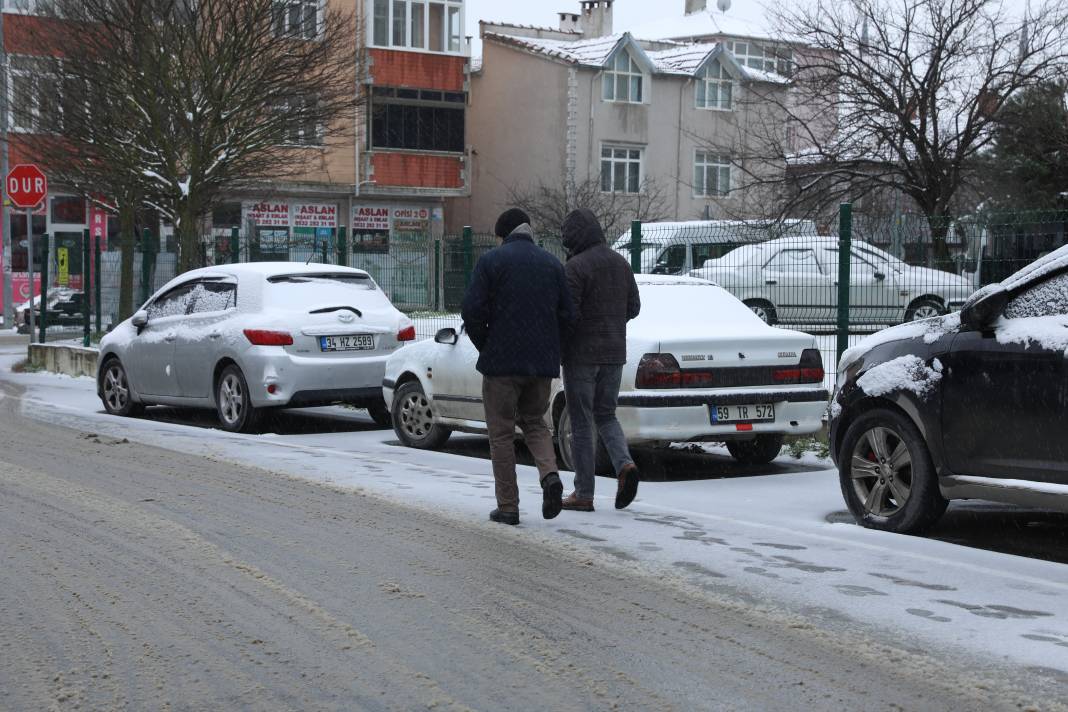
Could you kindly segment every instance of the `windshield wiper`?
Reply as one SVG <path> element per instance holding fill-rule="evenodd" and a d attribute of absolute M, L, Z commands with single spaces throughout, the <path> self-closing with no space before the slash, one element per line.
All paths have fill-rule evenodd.
<path fill-rule="evenodd" d="M 322 314 L 345 310 L 350 311 L 362 318 L 362 312 L 354 307 L 348 306 L 336 306 L 334 307 L 326 307 L 310 311 L 309 314 Z"/>

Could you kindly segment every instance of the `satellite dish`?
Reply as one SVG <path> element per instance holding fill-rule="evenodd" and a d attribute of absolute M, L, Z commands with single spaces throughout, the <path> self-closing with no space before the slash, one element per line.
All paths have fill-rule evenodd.
<path fill-rule="evenodd" d="M 726 13 L 730 9 L 731 5 L 731 0 L 717 0 L 717 6 L 720 11 Z"/>

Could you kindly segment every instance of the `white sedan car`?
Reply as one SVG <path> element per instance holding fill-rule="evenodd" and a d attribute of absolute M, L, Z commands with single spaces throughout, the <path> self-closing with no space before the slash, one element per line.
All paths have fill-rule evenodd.
<path fill-rule="evenodd" d="M 707 260 L 703 267 L 690 271 L 690 276 L 715 281 L 740 299 L 767 323 L 818 324 L 835 323 L 837 318 L 839 262 L 839 241 L 833 237 L 786 237 L 737 248 L 718 259 Z M 865 242 L 853 240 L 850 264 L 850 322 L 866 324 L 893 324 L 923 319 L 959 310 L 974 289 L 968 280 L 952 273 L 910 265 Z"/>
<path fill-rule="evenodd" d="M 218 266 L 190 271 L 170 281 L 137 312 L 101 340 L 98 371 L 98 393 L 108 413 L 126 416 L 153 404 L 216 409 L 224 430 L 250 432 L 265 409 L 320 405 L 343 402 L 366 408 L 378 424 L 389 425 L 389 412 L 382 400 L 381 385 L 387 358 L 405 342 L 416 338 L 413 323 L 394 307 L 366 272 L 345 267 L 298 263 L 249 263 Z"/>
<path fill-rule="evenodd" d="M 732 295 L 711 282 L 686 277 L 637 275 L 642 305 L 640 316 L 628 324 L 627 363 L 623 372 L 618 415 L 629 443 L 658 443 L 688 441 L 725 441 L 732 456 L 744 463 L 766 463 L 778 456 L 785 434 L 806 434 L 819 430 L 828 399 L 821 356 L 813 336 L 766 325 Z M 440 330 L 434 339 L 404 347 L 388 359 L 383 394 L 392 411 L 395 432 L 405 445 L 420 448 L 440 448 L 453 431 L 486 433 L 481 395 L 482 376 L 476 371 L 477 350 L 458 326 Z M 555 381 L 546 419 L 556 433 L 563 467 L 572 468 L 569 421 L 561 381 Z M 598 456 L 598 472 L 611 470 L 604 451 Z"/>

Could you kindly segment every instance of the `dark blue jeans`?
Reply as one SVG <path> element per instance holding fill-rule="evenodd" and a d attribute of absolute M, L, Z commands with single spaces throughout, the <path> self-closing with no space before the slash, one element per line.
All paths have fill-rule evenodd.
<path fill-rule="evenodd" d="M 605 446 L 617 475 L 626 464 L 633 464 L 622 429 L 616 417 L 616 410 L 623 365 L 565 364 L 563 370 L 565 393 L 572 434 L 572 454 L 575 470 L 575 490 L 577 497 L 591 500 L 594 494 L 595 474 L 596 432 Z"/>

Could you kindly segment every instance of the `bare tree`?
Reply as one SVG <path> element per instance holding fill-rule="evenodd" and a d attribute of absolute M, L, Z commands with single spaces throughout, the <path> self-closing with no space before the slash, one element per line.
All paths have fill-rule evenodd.
<path fill-rule="evenodd" d="M 54 116 L 48 123 L 71 146 L 78 161 L 67 173 L 86 172 L 71 184 L 98 192 L 133 183 L 138 190 L 130 192 L 175 225 L 181 271 L 200 266 L 200 235 L 206 218 L 229 190 L 261 180 L 277 180 L 300 175 L 323 159 L 327 142 L 342 140 L 351 130 L 359 64 L 357 15 L 330 4 L 321 11 L 306 13 L 303 5 L 264 0 L 55 0 L 59 20 L 42 26 L 43 41 L 62 49 L 61 57 L 52 61 L 51 74 L 58 87 L 82 87 L 95 111 L 71 111 L 69 98 L 43 109 Z M 101 180 L 102 166 L 118 175 L 112 180 Z"/>
<path fill-rule="evenodd" d="M 794 44 L 797 69 L 788 92 L 754 92 L 751 101 L 774 107 L 773 119 L 754 127 L 738 156 L 747 184 L 775 187 L 783 214 L 803 208 L 820 211 L 840 202 L 897 192 L 913 202 L 928 219 L 936 260 L 949 260 L 945 238 L 961 190 L 973 179 L 969 172 L 977 156 L 990 145 L 998 115 L 1016 93 L 1063 75 L 1068 65 L 1068 12 L 1062 2 L 1050 2 L 1021 18 L 1013 18 L 994 0 L 855 0 L 846 4 L 804 0 L 799 4 L 781 4 L 773 14 L 783 40 Z"/>
<path fill-rule="evenodd" d="M 613 240 L 635 220 L 650 222 L 666 219 L 672 214 L 667 192 L 659 180 L 647 178 L 638 193 L 603 192 L 599 179 L 592 178 L 577 184 L 562 176 L 559 182 L 540 182 L 530 186 L 513 186 L 508 189 L 510 203 L 524 210 L 538 226 L 539 231 L 559 235 L 565 218 L 572 211 L 579 208 L 589 208 L 599 220 L 608 239 Z"/>

